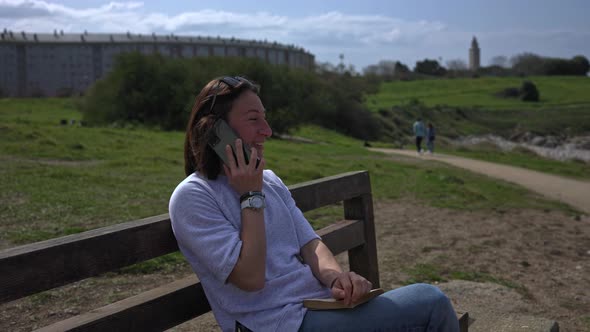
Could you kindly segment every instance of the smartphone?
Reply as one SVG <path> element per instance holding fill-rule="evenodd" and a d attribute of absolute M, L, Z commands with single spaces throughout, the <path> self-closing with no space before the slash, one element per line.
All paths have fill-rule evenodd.
<path fill-rule="evenodd" d="M 233 155 L 235 160 L 237 161 L 235 142 L 236 139 L 239 138 L 232 128 L 228 125 L 226 121 L 222 119 L 218 119 L 215 123 L 213 127 L 213 134 L 208 144 L 212 148 L 225 164 L 229 166 L 229 162 L 226 155 L 225 151 L 225 147 L 229 144 L 232 149 Z M 247 144 L 243 143 L 243 152 L 245 159 L 246 163 L 249 163 L 250 157 L 250 148 Z"/>

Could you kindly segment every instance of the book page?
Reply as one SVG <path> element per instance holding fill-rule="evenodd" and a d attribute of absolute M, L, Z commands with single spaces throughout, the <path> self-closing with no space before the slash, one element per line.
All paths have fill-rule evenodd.
<path fill-rule="evenodd" d="M 333 298 L 321 299 L 305 299 L 303 302 L 303 306 L 311 310 L 323 310 L 346 309 L 353 308 L 370 300 L 384 293 L 384 289 L 378 288 L 372 290 L 368 293 L 364 295 L 356 302 L 349 305 L 344 304 L 343 300 L 337 300 Z"/>

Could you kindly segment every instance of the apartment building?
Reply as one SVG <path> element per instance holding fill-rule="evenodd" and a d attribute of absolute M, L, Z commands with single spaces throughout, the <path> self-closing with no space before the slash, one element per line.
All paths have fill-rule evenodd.
<path fill-rule="evenodd" d="M 4 29 L 0 34 L 0 96 L 28 97 L 33 96 L 56 96 L 82 93 L 97 80 L 104 76 L 113 68 L 115 59 L 118 54 L 135 51 L 144 54 L 153 54 L 158 53 L 164 56 L 175 58 L 183 58 L 217 56 L 224 57 L 248 57 L 259 58 L 270 64 L 283 65 L 311 70 L 314 65 L 314 55 L 298 47 L 272 42 L 215 37 L 162 35 L 150 34 L 146 35 L 126 33 L 127 34 L 66 33 L 55 31 L 51 33 L 37 33 L 15 32 Z"/>

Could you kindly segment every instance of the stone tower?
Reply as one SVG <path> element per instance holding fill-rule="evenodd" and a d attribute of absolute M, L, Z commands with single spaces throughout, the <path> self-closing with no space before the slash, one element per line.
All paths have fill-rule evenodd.
<path fill-rule="evenodd" d="M 477 39 L 474 36 L 471 43 L 471 47 L 469 50 L 469 69 L 473 71 L 477 71 L 480 67 L 480 49 L 478 45 Z"/>

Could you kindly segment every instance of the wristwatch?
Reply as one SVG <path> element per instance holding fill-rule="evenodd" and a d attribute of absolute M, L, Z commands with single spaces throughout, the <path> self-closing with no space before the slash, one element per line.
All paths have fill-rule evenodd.
<path fill-rule="evenodd" d="M 256 210 L 262 209 L 265 208 L 265 197 L 263 193 L 261 192 L 249 192 L 241 197 L 241 209 L 250 208 Z"/>

